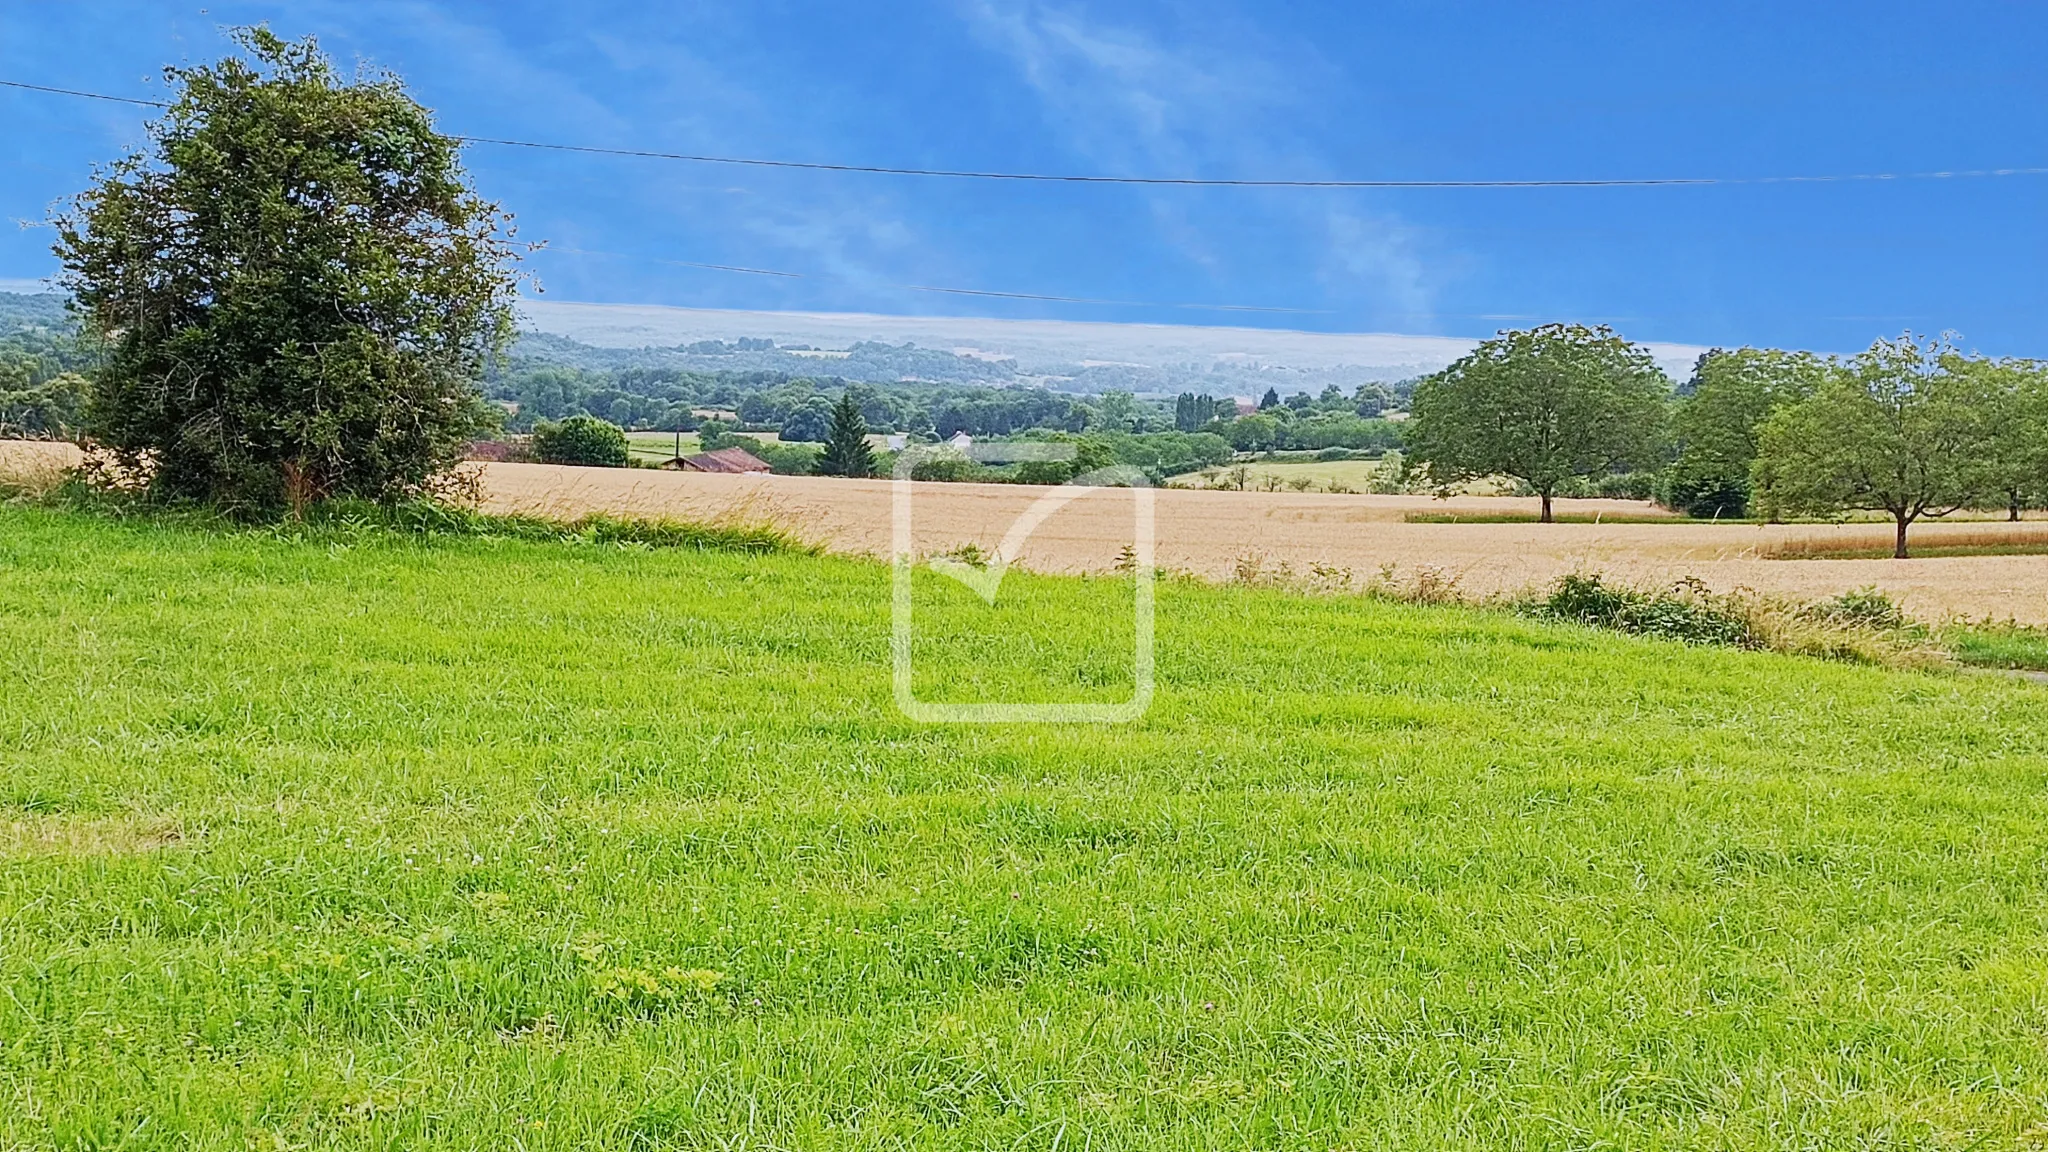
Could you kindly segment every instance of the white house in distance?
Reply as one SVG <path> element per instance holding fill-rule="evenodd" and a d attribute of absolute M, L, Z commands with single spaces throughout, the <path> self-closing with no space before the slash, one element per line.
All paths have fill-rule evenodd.
<path fill-rule="evenodd" d="M 947 442 L 948 446 L 963 453 L 972 445 L 974 439 L 963 431 L 955 433 Z"/>

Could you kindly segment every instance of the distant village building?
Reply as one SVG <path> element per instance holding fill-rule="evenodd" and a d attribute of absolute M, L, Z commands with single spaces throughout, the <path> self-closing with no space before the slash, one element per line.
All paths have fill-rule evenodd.
<path fill-rule="evenodd" d="M 973 442 L 973 438 L 963 431 L 955 433 L 947 442 L 948 446 L 963 453 L 967 451 Z"/>
<path fill-rule="evenodd" d="M 741 448 L 730 447 L 666 462 L 665 467 L 686 471 L 734 474 L 771 472 L 771 465 Z"/>
<path fill-rule="evenodd" d="M 899 433 L 887 435 L 885 441 L 886 448 L 891 451 L 901 451 L 907 446 L 907 435 Z"/>
<path fill-rule="evenodd" d="M 1233 398 L 1236 414 L 1240 416 L 1256 415 L 1259 410 L 1256 402 L 1248 398 Z"/>

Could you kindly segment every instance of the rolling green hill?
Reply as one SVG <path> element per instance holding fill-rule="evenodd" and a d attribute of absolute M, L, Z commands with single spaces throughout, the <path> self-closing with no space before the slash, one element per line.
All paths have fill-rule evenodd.
<path fill-rule="evenodd" d="M 325 532 L 233 532 L 0 507 L 0 1144 L 11 1147 L 874 1148 L 2016 1147 L 2040 1133 L 2048 956 L 2048 689 L 2008 681 L 1892 672 L 1650 642 L 1489 614 L 1169 583 L 1159 590 L 1159 696 L 1135 726 L 921 727 L 891 705 L 887 569 L 851 559 Z M 1115 699 L 1128 692 L 1129 584 L 1011 573 L 995 610 L 937 576 L 919 586 L 918 683 L 935 695 Z"/>

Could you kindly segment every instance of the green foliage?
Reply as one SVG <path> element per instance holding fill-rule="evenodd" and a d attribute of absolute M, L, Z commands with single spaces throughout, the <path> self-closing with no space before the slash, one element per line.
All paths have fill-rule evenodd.
<path fill-rule="evenodd" d="M 341 498 L 310 509 L 304 518 L 281 523 L 274 531 L 287 538 L 325 541 L 337 538 L 376 542 L 378 533 L 395 533 L 422 539 L 448 538 L 592 544 L 764 554 L 779 553 L 819 554 L 819 549 L 770 524 L 735 521 L 691 522 L 594 515 L 567 522 L 528 516 L 486 514 L 426 499 L 384 503 Z"/>
<path fill-rule="evenodd" d="M 1564 628 L 1498 613 L 1171 582 L 1159 586 L 1159 696 L 1137 725 L 914 726 L 890 703 L 888 568 L 843 558 L 331 529 L 219 533 L 26 509 L 0 509 L 0 908 L 1 1147 L 509 1148 L 1648 1148 L 2025 1147 L 2048 1094 L 2039 1048 L 2048 898 L 2048 691 L 2000 678 L 1907 674 Z M 942 576 L 918 585 L 920 692 L 1128 692 L 1130 583 L 1008 573 L 996 609 Z"/>
<path fill-rule="evenodd" d="M 1999 498 L 2014 521 L 2026 507 L 2048 502 L 2048 362 L 1963 356 L 1952 354 L 1944 359 L 1945 370 L 1973 379 L 1993 407 L 1990 416 L 1990 495 Z"/>
<path fill-rule="evenodd" d="M 1282 443 L 1282 428 L 1279 420 L 1263 411 L 1257 414 L 1240 417 L 1225 426 L 1223 434 L 1233 449 L 1240 452 L 1252 452 L 1267 451 L 1279 448 Z"/>
<path fill-rule="evenodd" d="M 1758 643 L 1745 617 L 1717 605 L 1698 595 L 1673 594 L 1663 595 L 1605 584 L 1599 576 L 1572 574 L 1558 579 L 1547 598 L 1537 604 L 1537 611 L 1546 617 L 1593 625 L 1622 632 L 1702 644 L 1754 646 Z"/>
<path fill-rule="evenodd" d="M 1747 515 L 1751 492 L 1750 484 L 1746 475 L 1739 476 L 1717 471 L 1711 474 L 1686 476 L 1666 475 L 1660 492 L 1652 493 L 1666 506 L 1696 518 L 1713 520 L 1740 519 Z"/>
<path fill-rule="evenodd" d="M 761 440 L 741 433 L 732 437 L 726 445 L 741 447 L 769 465 L 775 473 L 786 475 L 807 475 L 815 473 L 824 449 L 819 444 L 806 442 L 791 443 Z"/>
<path fill-rule="evenodd" d="M 1233 401 L 1218 398 L 1209 394 L 1185 392 L 1177 395 L 1174 416 L 1174 427 L 1176 431 L 1189 432 L 1200 431 L 1216 420 L 1227 420 L 1235 417 L 1235 406 Z"/>
<path fill-rule="evenodd" d="M 733 422 L 723 420 L 711 419 L 702 422 L 699 427 L 698 434 L 702 450 L 708 452 L 728 447 L 738 446 L 750 449 L 758 442 L 755 438 L 739 435 Z"/>
<path fill-rule="evenodd" d="M 1859 627 L 1881 629 L 1897 629 L 1906 627 L 1908 623 L 1904 610 L 1884 592 L 1873 586 L 1849 591 L 1810 606 L 1806 613 L 1815 619 Z"/>
<path fill-rule="evenodd" d="M 622 429 L 609 422 L 588 415 L 576 415 L 559 423 L 543 422 L 536 426 L 533 435 L 533 448 L 536 456 L 542 463 L 606 467 L 626 467 L 629 456 L 628 441 Z"/>
<path fill-rule="evenodd" d="M 874 473 L 873 451 L 866 441 L 868 429 L 857 400 L 850 394 L 844 394 L 833 406 L 824 449 L 814 466 L 819 474 L 852 477 L 867 477 Z"/>
<path fill-rule="evenodd" d="M 434 130 L 430 115 L 389 75 L 346 81 L 311 40 L 290 43 L 260 28 L 235 33 L 247 56 L 166 72 L 176 89 L 171 109 L 150 128 L 150 149 L 118 161 L 56 221 L 63 279 L 106 351 L 86 417 L 93 437 L 147 476 L 159 494 L 247 507 L 347 496 L 390 498 L 416 491 L 458 460 L 460 447 L 485 423 L 475 381 L 511 334 L 514 287 L 505 216 L 471 190 L 457 160 L 459 142 Z"/>
<path fill-rule="evenodd" d="M 1780 407 L 1763 425 L 1752 476 L 1762 512 L 1773 518 L 1788 514 L 1827 514 L 1847 510 L 1877 510 L 1892 515 L 1896 526 L 1895 557 L 1908 557 L 1908 527 L 1922 516 L 1941 516 L 1971 505 L 1999 490 L 2001 477 L 1995 449 L 1999 394 L 1989 374 L 1964 369 L 1970 360 L 1940 341 L 1919 342 L 1909 334 L 1895 341 L 1880 340 L 1830 374 L 1808 398 Z"/>
<path fill-rule="evenodd" d="M 1090 430 L 1114 433 L 1125 433 L 1133 430 L 1137 416 L 1137 408 L 1133 395 L 1126 391 L 1112 390 L 1101 394 L 1097 399 L 1093 418 L 1090 422 Z"/>
<path fill-rule="evenodd" d="M 2048 630 L 2017 625 L 1988 623 L 1957 626 L 1947 631 L 1944 638 L 1953 648 L 1959 661 L 1967 665 L 2042 673 L 2048 673 Z"/>
<path fill-rule="evenodd" d="M 929 450 L 916 459 L 909 470 L 912 480 L 938 482 L 999 482 L 1003 477 L 959 452 L 943 446 Z M 1069 465 L 1062 461 L 1038 461 L 1019 465 L 1015 478 L 1020 482 L 1034 484 L 1063 484 L 1072 475 Z M 1022 470 L 1032 465 L 1035 469 L 1027 474 Z"/>
<path fill-rule="evenodd" d="M 1427 466 L 1431 480 L 1442 487 L 1499 474 L 1523 480 L 1543 500 L 1542 519 L 1552 518 L 1551 499 L 1572 477 L 1597 477 L 1616 471 L 1646 471 L 1659 463 L 1670 385 L 1645 348 L 1629 343 L 1606 328 L 1556 324 L 1502 334 L 1416 386 L 1406 439 L 1410 459 Z"/>
<path fill-rule="evenodd" d="M 40 363 L 0 351 L 0 438 L 75 438 L 81 430 L 81 420 L 89 388 L 88 380 L 75 373 L 65 372 L 38 379 Z"/>
<path fill-rule="evenodd" d="M 779 429 L 779 439 L 788 442 L 808 442 L 821 443 L 827 440 L 830 434 L 833 404 L 821 396 L 812 396 L 783 420 Z"/>
<path fill-rule="evenodd" d="M 1761 426 L 1775 410 L 1810 396 L 1828 375 L 1828 362 L 1810 354 L 1745 348 L 1709 351 L 1700 357 L 1685 397 L 1679 402 L 1673 416 L 1673 431 L 1679 450 L 1666 481 L 1669 506 L 1701 519 L 1745 517 L 1750 499 L 1750 476 Z"/>

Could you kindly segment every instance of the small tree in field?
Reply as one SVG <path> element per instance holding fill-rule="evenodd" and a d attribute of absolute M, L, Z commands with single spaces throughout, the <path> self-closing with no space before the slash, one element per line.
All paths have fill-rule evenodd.
<path fill-rule="evenodd" d="M 819 474 L 852 477 L 867 477 L 874 473 L 874 461 L 871 446 L 866 442 L 867 426 L 857 399 L 850 392 L 842 395 L 833 407 L 824 449 L 815 466 Z"/>
<path fill-rule="evenodd" d="M 575 415 L 557 423 L 544 421 L 536 425 L 533 435 L 534 453 L 543 463 L 605 467 L 626 467 L 629 459 L 629 444 L 624 432 L 614 424 L 588 415 Z"/>
<path fill-rule="evenodd" d="M 178 92 L 169 112 L 150 127 L 151 147 L 114 164 L 55 221 L 64 285 L 107 350 L 85 416 L 89 433 L 165 495 L 254 508 L 346 495 L 389 499 L 413 492 L 458 461 L 462 444 L 488 421 L 475 381 L 512 333 L 513 274 L 508 218 L 472 190 L 457 160 L 458 141 L 434 131 L 430 115 L 388 74 L 345 80 L 311 40 L 290 43 L 259 27 L 234 33 L 247 55 L 165 73 Z"/>
<path fill-rule="evenodd" d="M 1671 386 L 1648 352 L 1604 328 L 1557 324 L 1503 333 L 1415 386 L 1406 438 L 1410 460 L 1426 465 L 1431 481 L 1441 488 L 1466 480 L 1501 475 L 1522 479 L 1541 497 L 1541 520 L 1553 521 L 1553 494 L 1568 479 L 1650 466 L 1658 460 Z"/>
<path fill-rule="evenodd" d="M 1895 558 L 1908 558 L 1908 528 L 1923 516 L 1938 517 L 1976 504 L 2000 489 L 1995 446 L 1999 394 L 1986 373 L 1969 370 L 1945 341 L 1920 342 L 1909 334 L 1896 341 L 1880 341 L 1842 365 L 1807 399 L 1780 409 L 1763 425 L 1752 477 L 1761 504 L 1768 514 L 1827 514 L 1845 510 L 1883 511 L 1896 521 Z"/>

